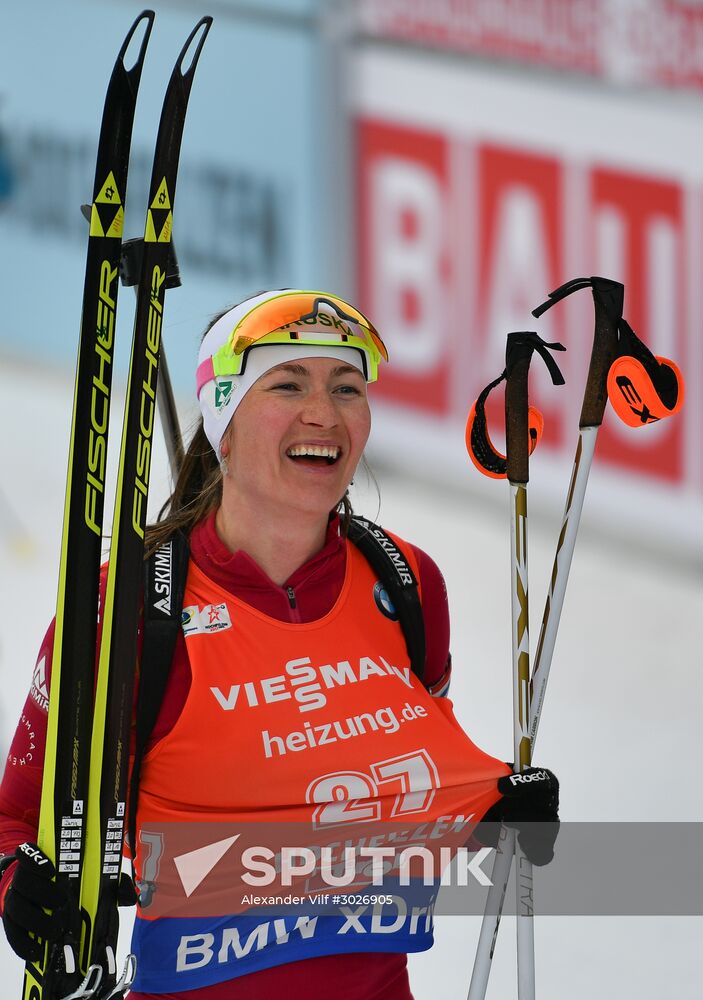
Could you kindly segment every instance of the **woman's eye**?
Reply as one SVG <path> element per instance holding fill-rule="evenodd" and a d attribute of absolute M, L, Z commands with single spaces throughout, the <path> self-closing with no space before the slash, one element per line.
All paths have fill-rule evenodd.
<path fill-rule="evenodd" d="M 277 383 L 270 387 L 273 390 L 277 390 L 294 391 L 299 388 L 297 384 L 290 382 L 284 383 Z"/>
<path fill-rule="evenodd" d="M 362 393 L 357 386 L 349 384 L 339 385 L 335 390 L 335 392 L 341 394 L 359 395 Z"/>

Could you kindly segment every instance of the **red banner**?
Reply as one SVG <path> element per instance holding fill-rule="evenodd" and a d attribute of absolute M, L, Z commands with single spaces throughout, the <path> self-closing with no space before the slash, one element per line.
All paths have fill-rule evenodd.
<path fill-rule="evenodd" d="M 383 393 L 387 398 L 444 415 L 448 409 L 451 345 L 448 340 L 450 287 L 447 215 L 449 185 L 446 142 L 441 136 L 423 132 L 420 143 L 414 131 L 384 124 L 367 123 L 358 130 L 358 150 L 364 169 L 359 172 L 359 205 L 373 253 L 359 255 L 359 276 L 367 298 L 375 303 L 375 321 L 384 331 L 390 352 L 397 360 L 384 379 Z M 441 338 L 436 337 L 438 329 L 445 332 Z"/>
<path fill-rule="evenodd" d="M 703 84 L 703 6 L 693 0 L 491 0 L 371 0 L 359 0 L 358 13 L 362 28 L 369 34 L 447 50 L 463 52 L 609 79 L 619 84 L 646 84 L 668 87 L 702 88 Z"/>
<path fill-rule="evenodd" d="M 467 404 L 500 370 L 507 332 L 517 329 L 537 329 L 547 338 L 562 340 L 570 349 L 560 360 L 567 376 L 567 389 L 553 389 L 541 365 L 536 365 L 530 393 L 546 417 L 543 448 L 571 451 L 593 326 L 590 298 L 554 309 L 539 323 L 529 312 L 560 283 L 578 276 L 568 270 L 569 250 L 577 242 L 593 272 L 625 282 L 625 317 L 655 354 L 674 359 L 684 371 L 693 330 L 687 330 L 688 270 L 684 265 L 684 181 L 560 157 L 363 118 L 358 121 L 359 267 L 361 302 L 389 341 L 392 364 L 376 390 L 380 397 L 414 412 L 445 418 L 454 424 L 466 417 Z M 670 484 L 687 482 L 686 421 L 680 417 L 640 429 L 627 429 L 609 411 L 597 448 L 600 463 Z M 701 373 L 690 372 L 689 399 L 701 396 Z M 580 184 L 567 183 L 575 170 Z"/>

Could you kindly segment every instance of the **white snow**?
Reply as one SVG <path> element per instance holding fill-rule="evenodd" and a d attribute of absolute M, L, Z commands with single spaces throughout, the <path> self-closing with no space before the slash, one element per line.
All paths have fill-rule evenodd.
<path fill-rule="evenodd" d="M 701 569 L 600 538 L 589 525 L 587 494 L 582 532 L 576 551 L 535 759 L 556 771 L 562 783 L 562 817 L 566 820 L 703 820 L 703 801 L 696 778 L 703 682 L 696 628 L 701 609 Z M 452 695 L 460 718 L 476 743 L 505 760 L 512 758 L 507 485 L 496 482 L 492 506 L 460 493 L 442 493 L 420 480 L 410 482 L 376 468 L 381 494 L 380 514 L 373 488 L 357 488 L 357 508 L 430 552 L 445 573 L 452 610 L 454 673 Z M 0 460 L 4 473 L 0 490 L 0 604 L 5 620 L 0 636 L 0 750 L 5 753 L 31 680 L 36 652 L 54 606 L 72 389 L 67 378 L 0 359 Z M 701 918 L 655 918 L 541 917 L 536 920 L 537 983 L 539 1000 L 590 1000 L 593 996 L 694 1000 L 701 996 Z M 410 959 L 415 1000 L 454 1000 L 467 994 L 480 917 L 439 917 L 434 950 Z M 531 507 L 530 549 L 533 644 L 536 639 L 559 523 L 545 523 Z M 487 997 L 516 997 L 514 920 L 503 919 Z M 22 963 L 0 939 L 0 973 L 4 997 L 20 996 Z M 152 479 L 154 500 L 164 498 L 168 480 L 163 449 L 158 447 Z M 116 418 L 112 427 L 113 442 L 121 429 Z M 126 919 L 121 945 L 129 941 Z M 539 476 L 537 459 L 530 474 Z"/>

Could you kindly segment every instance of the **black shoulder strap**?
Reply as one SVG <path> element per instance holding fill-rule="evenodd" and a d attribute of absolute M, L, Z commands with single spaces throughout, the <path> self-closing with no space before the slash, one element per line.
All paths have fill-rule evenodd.
<path fill-rule="evenodd" d="M 141 766 L 146 746 L 155 724 L 163 699 L 178 635 L 181 629 L 181 620 L 189 558 L 188 539 L 179 531 L 167 542 L 156 550 L 145 563 L 143 626 L 143 637 L 136 711 L 136 744 L 130 789 L 128 837 L 133 857 L 136 850 L 136 809 Z"/>
<path fill-rule="evenodd" d="M 396 543 L 381 527 L 363 517 L 353 516 L 349 526 L 348 537 L 359 549 L 381 580 L 396 611 L 406 644 L 412 671 L 423 682 L 426 656 L 424 623 L 416 578 L 405 556 Z"/>

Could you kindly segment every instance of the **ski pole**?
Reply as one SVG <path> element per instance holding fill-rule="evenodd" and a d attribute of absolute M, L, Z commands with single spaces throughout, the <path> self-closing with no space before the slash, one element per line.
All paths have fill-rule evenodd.
<path fill-rule="evenodd" d="M 537 319 L 552 306 L 578 289 L 592 287 L 595 312 L 595 325 L 592 351 L 579 422 L 579 436 L 542 622 L 531 682 L 530 740 L 534 748 L 570 569 L 598 432 L 609 397 L 619 418 L 632 427 L 675 414 L 683 404 L 684 392 L 683 377 L 674 362 L 654 356 L 637 337 L 623 318 L 624 286 L 619 282 L 597 276 L 571 280 L 550 293 L 548 300 L 532 311 Z"/>
<path fill-rule="evenodd" d="M 652 355 L 623 318 L 624 285 L 616 281 L 595 276 L 571 281 L 550 293 L 548 300 L 532 311 L 536 318 L 577 289 L 591 287 L 595 310 L 595 325 L 593 345 L 579 423 L 579 437 L 542 623 L 531 683 L 532 701 L 530 736 L 533 746 L 539 724 L 583 503 L 598 433 L 609 397 L 618 417 L 629 426 L 639 426 L 676 414 L 684 403 L 684 387 L 682 375 L 673 361 Z"/>
<path fill-rule="evenodd" d="M 624 286 L 616 281 L 595 276 L 568 282 L 550 294 L 548 300 L 532 311 L 536 319 L 559 301 L 578 289 L 592 287 L 595 312 L 595 325 L 592 351 L 579 422 L 579 437 L 543 615 L 530 685 L 531 689 L 530 739 L 533 749 L 542 709 L 577 535 L 598 432 L 607 404 L 607 377 L 617 351 L 618 328 L 623 312 Z"/>
<path fill-rule="evenodd" d="M 532 354 L 536 349 L 547 365 L 554 384 L 563 384 L 563 377 L 547 349 L 565 350 L 560 344 L 545 344 L 537 334 L 524 332 L 509 334 L 506 350 L 506 370 L 484 389 L 472 409 L 467 425 L 467 446 L 472 460 L 483 473 L 494 478 L 509 478 L 511 500 L 511 582 L 513 693 L 514 766 L 517 773 L 531 764 L 531 748 L 528 731 L 530 690 L 527 549 L 527 484 L 529 476 L 529 455 L 539 441 L 543 424 L 541 414 L 528 404 L 527 378 Z M 521 851 L 514 832 L 502 829 L 477 954 L 469 997 L 484 996 L 513 855 L 517 858 L 517 913 L 518 993 L 521 1000 L 530 1000 L 535 993 L 532 888 L 532 867 Z M 486 428 L 485 403 L 489 394 L 502 380 L 506 380 L 505 408 L 506 416 L 506 456 L 500 455 L 492 445 Z M 486 917 L 490 911 L 497 915 L 491 923 Z"/>
<path fill-rule="evenodd" d="M 609 397 L 618 416 L 629 426 L 637 426 L 672 415 L 683 406 L 684 388 L 682 375 L 674 362 L 651 354 L 622 318 L 624 289 L 620 282 L 595 276 L 569 281 L 550 294 L 548 300 L 532 312 L 537 317 L 577 289 L 592 287 L 595 311 L 594 339 L 580 418 L 579 438 L 541 626 L 531 683 L 530 738 L 533 751 L 541 714 L 577 534 L 598 431 Z M 497 855 L 492 875 L 494 885 L 489 894 L 481 929 L 469 996 L 471 1000 L 484 1000 L 511 862 Z"/>
<path fill-rule="evenodd" d="M 511 507 L 511 599 L 512 621 L 514 769 L 519 773 L 531 765 L 532 755 L 529 735 L 530 703 L 529 617 L 528 596 L 527 486 L 529 478 L 529 452 L 528 373 L 537 334 L 510 334 L 506 351 L 505 423 L 506 427 L 506 472 L 510 487 Z M 532 864 L 524 855 L 517 838 L 513 832 L 516 869 L 517 960 L 519 1000 L 535 1000 L 535 978 Z M 563 384 L 563 378 L 557 368 L 557 375 L 552 371 L 554 384 Z"/>
<path fill-rule="evenodd" d="M 508 337 L 505 392 L 507 477 L 509 482 L 511 518 L 510 524 L 513 700 L 514 770 L 519 773 L 532 763 L 528 736 L 530 687 L 527 526 L 527 485 L 529 477 L 528 416 L 528 374 L 532 350 L 518 335 L 513 334 Z M 535 1000 L 535 983 L 533 907 L 528 901 L 532 896 L 532 865 L 523 854 L 514 832 L 512 836 L 516 866 L 517 963 L 519 1000 Z"/>
<path fill-rule="evenodd" d="M 529 732 L 532 753 L 543 704 L 580 518 L 598 430 L 602 421 L 607 400 L 606 382 L 608 373 L 616 352 L 617 332 L 623 309 L 624 287 L 618 282 L 596 276 L 568 282 L 550 294 L 549 299 L 532 312 L 536 318 L 561 299 L 581 288 L 592 287 L 595 310 L 595 325 L 593 345 L 581 413 L 579 438 L 541 626 L 530 687 L 530 713 Z M 484 1000 L 510 869 L 510 857 L 497 855 L 492 875 L 493 886 L 488 897 L 481 928 L 469 993 L 469 1000 Z"/>

